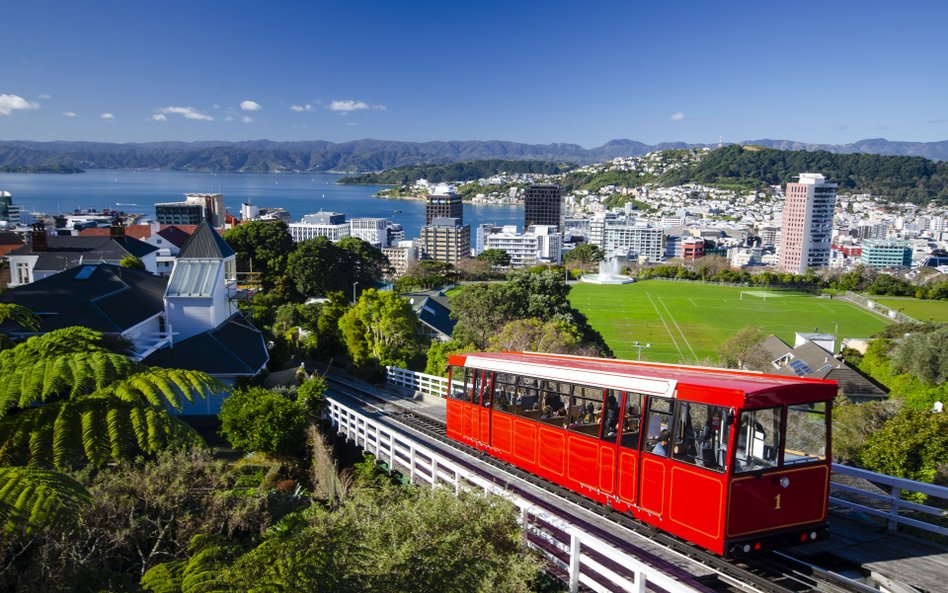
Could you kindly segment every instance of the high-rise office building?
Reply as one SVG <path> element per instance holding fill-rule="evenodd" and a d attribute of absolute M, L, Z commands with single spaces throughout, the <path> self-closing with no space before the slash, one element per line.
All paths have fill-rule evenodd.
<path fill-rule="evenodd" d="M 429 195 L 426 201 L 425 220 L 425 225 L 431 225 L 433 220 L 439 218 L 452 218 L 457 219 L 459 225 L 463 225 L 463 204 L 461 195 L 453 193 L 447 193 L 443 194 L 435 194 Z"/>
<path fill-rule="evenodd" d="M 559 185 L 547 184 L 529 186 L 525 191 L 524 204 L 524 229 L 535 225 L 554 226 L 561 230 L 563 226 L 562 214 L 563 210 L 562 205 L 563 201 Z"/>
<path fill-rule="evenodd" d="M 455 218 L 435 218 L 428 224 L 422 227 L 420 240 L 423 247 L 425 257 L 453 264 L 457 264 L 461 259 L 470 257 L 471 253 L 470 246 L 470 226 L 461 225 L 459 220 Z"/>
<path fill-rule="evenodd" d="M 18 205 L 14 205 L 11 193 L 4 191 L 0 191 L 0 224 L 6 224 L 14 226 L 20 222 L 20 209 Z"/>
<path fill-rule="evenodd" d="M 219 228 L 224 225 L 226 213 L 222 193 L 214 194 L 185 194 L 185 202 L 178 202 L 156 203 L 156 219 L 159 224 L 180 225 L 197 225 L 202 220 L 206 220 L 212 227 Z"/>
<path fill-rule="evenodd" d="M 800 275 L 810 268 L 826 267 L 829 263 L 837 185 L 826 182 L 824 175 L 811 173 L 800 173 L 798 183 L 787 183 L 778 252 L 778 270 Z"/>

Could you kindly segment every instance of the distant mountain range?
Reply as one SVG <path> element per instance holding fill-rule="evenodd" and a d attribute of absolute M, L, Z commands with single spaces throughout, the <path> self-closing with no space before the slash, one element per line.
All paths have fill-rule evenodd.
<path fill-rule="evenodd" d="M 72 172 L 84 169 L 158 169 L 219 172 L 343 171 L 348 172 L 380 171 L 391 168 L 421 164 L 439 164 L 488 159 L 522 160 L 526 159 L 583 164 L 602 161 L 622 156 L 638 156 L 656 150 L 717 146 L 713 144 L 693 144 L 674 142 L 650 145 L 628 139 L 617 139 L 595 148 L 587 149 L 575 144 L 558 143 L 539 145 L 499 141 L 407 142 L 366 139 L 341 143 L 322 141 L 278 142 L 263 140 L 235 142 L 218 141 L 130 143 L 0 141 L 0 171 L 47 172 Z M 869 139 L 843 145 L 812 144 L 786 140 L 762 140 L 740 142 L 785 150 L 823 150 L 835 153 L 864 153 L 886 155 L 917 156 L 940 161 L 948 160 L 948 140 L 937 142 L 909 142 Z"/>

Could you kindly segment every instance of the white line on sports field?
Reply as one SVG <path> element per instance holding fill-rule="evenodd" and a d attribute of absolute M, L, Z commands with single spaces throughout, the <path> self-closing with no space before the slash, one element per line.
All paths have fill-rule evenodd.
<path fill-rule="evenodd" d="M 672 322 L 675 326 L 689 350 L 691 351 L 694 362 L 695 361 L 699 360 L 689 341 L 667 306 L 662 297 L 659 296 L 658 299 L 662 305 Z"/>
<path fill-rule="evenodd" d="M 656 312 L 663 324 L 679 354 L 683 359 L 685 355 L 679 346 L 675 337 L 665 320 L 663 315 L 656 305 L 649 292 L 645 292 L 646 295 Z"/>

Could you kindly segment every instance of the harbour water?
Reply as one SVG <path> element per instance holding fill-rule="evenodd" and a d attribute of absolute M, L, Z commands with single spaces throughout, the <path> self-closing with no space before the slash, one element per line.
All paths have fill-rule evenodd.
<path fill-rule="evenodd" d="M 161 202 L 182 201 L 184 193 L 205 192 L 224 193 L 225 205 L 231 213 L 238 214 L 242 202 L 248 201 L 262 207 L 282 207 L 289 211 L 293 220 L 299 220 L 303 215 L 321 210 L 346 213 L 347 218 L 380 217 L 402 224 L 407 238 L 418 237 L 424 221 L 424 202 L 419 200 L 382 199 L 374 196 L 384 186 L 342 185 L 335 183 L 342 175 L 321 173 L 279 174 L 201 173 L 154 171 L 90 170 L 85 173 L 69 175 L 0 173 L 0 190 L 12 192 L 14 202 L 25 212 L 39 211 L 47 213 L 70 212 L 78 208 L 100 210 L 107 208 L 154 217 L 154 203 Z M 472 226 L 472 235 L 477 225 L 483 223 L 523 225 L 523 207 L 506 205 L 464 205 L 464 222 Z"/>

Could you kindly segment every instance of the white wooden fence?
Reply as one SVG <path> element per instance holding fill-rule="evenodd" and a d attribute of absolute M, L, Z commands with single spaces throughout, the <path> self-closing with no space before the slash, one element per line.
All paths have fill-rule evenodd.
<path fill-rule="evenodd" d="M 381 461 L 402 472 L 414 483 L 425 483 L 431 485 L 446 485 L 458 492 L 463 489 L 478 489 L 507 498 L 519 509 L 526 545 L 536 550 L 567 576 L 570 592 L 578 591 L 580 584 L 600 593 L 619 591 L 645 593 L 647 582 L 669 593 L 710 593 L 703 585 L 685 583 L 663 573 L 584 530 L 567 519 L 504 489 L 440 452 L 420 444 L 411 436 L 370 418 L 344 405 L 330 396 L 327 400 L 329 417 L 335 429 Z"/>
<path fill-rule="evenodd" d="M 902 524 L 948 537 L 948 528 L 933 522 L 927 522 L 915 517 L 905 516 L 906 511 L 943 518 L 948 516 L 948 488 L 894 477 L 840 464 L 833 464 L 833 474 L 855 477 L 884 488 L 884 492 L 852 486 L 833 481 L 832 492 L 840 495 L 830 497 L 831 503 L 886 520 L 889 531 L 895 531 Z M 388 366 L 388 383 L 431 396 L 444 397 L 447 390 L 447 378 Z M 939 507 L 910 502 L 902 498 L 902 493 L 922 493 L 931 498 L 940 499 Z M 464 388 L 458 381 L 453 381 L 456 387 Z M 875 502 L 875 506 L 866 503 L 868 498 Z"/>

